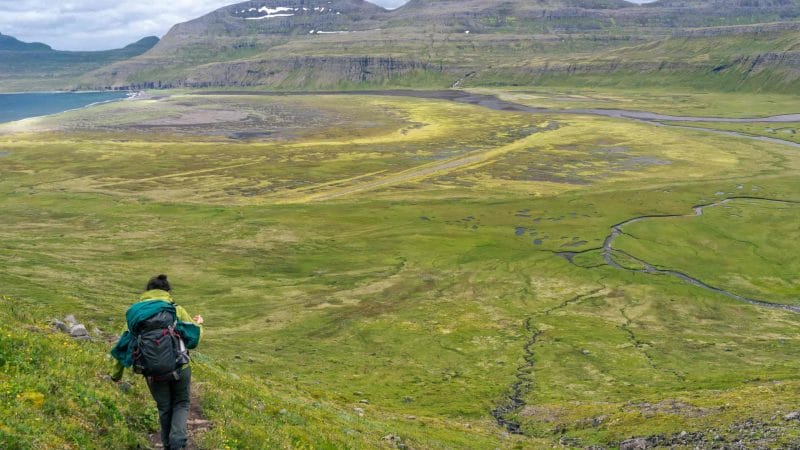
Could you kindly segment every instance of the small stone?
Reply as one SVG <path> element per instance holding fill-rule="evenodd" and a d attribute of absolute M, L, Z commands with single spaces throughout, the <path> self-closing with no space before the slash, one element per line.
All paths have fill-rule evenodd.
<path fill-rule="evenodd" d="M 132 390 L 132 386 L 130 383 L 126 381 L 121 381 L 123 382 L 118 383 L 118 387 L 123 393 L 127 393 L 131 391 Z"/>
<path fill-rule="evenodd" d="M 55 320 L 52 322 L 52 326 L 58 330 L 65 333 L 68 333 L 70 328 L 66 323 L 59 320 Z"/>
<path fill-rule="evenodd" d="M 359 417 L 363 417 L 365 412 L 363 408 L 358 407 L 354 407 L 353 410 Z"/>
<path fill-rule="evenodd" d="M 585 349 L 582 349 L 581 352 L 584 355 L 589 355 L 590 353 L 591 352 Z"/>
<path fill-rule="evenodd" d="M 285 409 L 281 409 L 280 411 L 279 409 L 279 414 L 284 415 L 285 415 L 289 412 Z"/>
<path fill-rule="evenodd" d="M 688 434 L 686 431 L 682 431 L 679 433 L 679 437 L 681 438 L 685 438 Z"/>
<path fill-rule="evenodd" d="M 794 411 L 784 415 L 784 420 L 798 420 L 800 417 L 800 411 Z"/>
<path fill-rule="evenodd" d="M 359 391 L 355 391 L 353 394 L 353 395 L 358 396 L 362 396 L 364 395 L 363 392 Z"/>
<path fill-rule="evenodd" d="M 68 325 L 73 326 L 78 324 L 77 320 L 74 315 L 70 314 L 65 317 L 64 320 Z"/>
<path fill-rule="evenodd" d="M 73 337 L 88 336 L 88 332 L 83 324 L 74 324 L 69 330 L 69 334 Z"/>
<path fill-rule="evenodd" d="M 599 426 L 608 419 L 608 415 L 601 415 L 603 416 L 599 416 L 592 419 L 591 423 L 593 427 L 597 427 Z"/>
<path fill-rule="evenodd" d="M 643 438 L 633 438 L 622 442 L 620 445 L 620 450 L 644 450 L 648 449 L 648 445 L 647 441 Z"/>
<path fill-rule="evenodd" d="M 412 415 L 407 415 L 406 418 L 408 420 L 415 420 L 416 418 L 416 416 Z"/>
<path fill-rule="evenodd" d="M 360 402 L 358 403 L 364 404 L 368 404 L 370 403 L 368 399 L 362 399 L 358 401 Z"/>

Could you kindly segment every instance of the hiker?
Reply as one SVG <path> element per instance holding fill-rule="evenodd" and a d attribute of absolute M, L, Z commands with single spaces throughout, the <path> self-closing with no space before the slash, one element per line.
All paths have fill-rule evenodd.
<path fill-rule="evenodd" d="M 193 319 L 184 308 L 175 304 L 171 297 L 171 288 L 166 275 L 159 275 L 150 279 L 139 301 L 130 307 L 126 313 L 127 328 L 111 352 L 115 359 L 115 366 L 110 379 L 120 381 L 125 367 L 133 367 L 134 372 L 143 374 L 158 408 L 162 442 L 165 450 L 179 450 L 185 447 L 187 440 L 187 422 L 190 406 L 190 391 L 191 371 L 188 350 L 196 347 L 202 335 L 203 318 L 197 314 Z"/>

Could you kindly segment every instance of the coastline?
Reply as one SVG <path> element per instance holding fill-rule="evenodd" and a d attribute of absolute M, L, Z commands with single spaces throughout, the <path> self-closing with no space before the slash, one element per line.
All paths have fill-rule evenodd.
<path fill-rule="evenodd" d="M 91 107 L 114 102 L 140 99 L 144 91 L 54 91 L 50 92 L 44 91 L 39 92 L 0 93 L 0 97 L 6 95 L 46 95 L 79 94 L 125 93 L 125 96 L 111 99 L 93 102 L 85 105 L 61 110 L 46 114 L 35 115 L 8 120 L 0 120 L 0 126 L 4 126 L 13 123 L 39 119 L 68 112 L 80 110 Z"/>

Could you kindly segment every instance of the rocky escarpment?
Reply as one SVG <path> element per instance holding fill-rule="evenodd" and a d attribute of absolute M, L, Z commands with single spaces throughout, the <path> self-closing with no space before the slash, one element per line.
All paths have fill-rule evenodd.
<path fill-rule="evenodd" d="M 334 87 L 342 83 L 378 82 L 421 72 L 436 73 L 455 78 L 463 71 L 456 67 L 446 67 L 442 65 L 385 56 L 366 57 L 303 57 L 268 59 L 253 59 L 223 63 L 210 64 L 188 73 L 183 77 L 176 79 L 169 78 L 140 81 L 111 83 L 100 87 L 107 89 L 129 90 L 161 88 L 194 87 L 253 86 L 266 85 L 288 89 L 316 87 Z"/>

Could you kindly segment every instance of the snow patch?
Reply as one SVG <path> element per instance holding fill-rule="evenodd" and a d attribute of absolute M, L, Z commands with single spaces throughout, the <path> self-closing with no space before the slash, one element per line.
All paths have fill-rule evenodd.
<path fill-rule="evenodd" d="M 292 13 L 293 14 L 275 14 L 257 17 L 246 17 L 245 20 L 260 20 L 279 17 L 288 17 L 296 15 Z"/>

